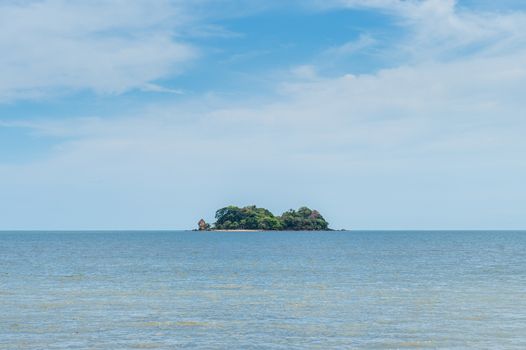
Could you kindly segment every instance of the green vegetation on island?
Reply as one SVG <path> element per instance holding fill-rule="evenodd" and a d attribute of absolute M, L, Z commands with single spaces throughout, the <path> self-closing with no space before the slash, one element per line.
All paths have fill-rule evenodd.
<path fill-rule="evenodd" d="M 212 226 L 201 219 L 198 224 L 200 231 L 209 230 L 279 230 L 302 231 L 329 230 L 328 223 L 318 211 L 310 209 L 306 207 L 302 207 L 297 210 L 289 210 L 285 212 L 280 216 L 276 216 L 269 210 L 252 205 L 240 208 L 236 206 L 230 206 L 222 208 L 216 211 L 215 217 L 216 221 Z"/>

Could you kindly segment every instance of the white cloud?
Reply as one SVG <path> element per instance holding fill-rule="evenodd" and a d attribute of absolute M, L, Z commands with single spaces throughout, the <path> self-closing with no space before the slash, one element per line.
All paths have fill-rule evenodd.
<path fill-rule="evenodd" d="M 295 67 L 291 70 L 292 75 L 297 78 L 307 80 L 312 80 L 317 78 L 318 74 L 317 75 L 316 67 L 312 65 L 303 65 Z"/>
<path fill-rule="evenodd" d="M 0 208 L 9 217 L 16 217 L 16 211 L 9 204 L 39 191 L 42 200 L 29 203 L 31 213 L 47 205 L 55 212 L 69 213 L 64 221 L 43 216 L 40 220 L 33 219 L 35 227 L 51 226 L 67 228 L 69 223 L 92 228 L 190 227 L 206 211 L 227 203 L 248 204 L 255 202 L 280 212 L 290 205 L 317 203 L 336 226 L 371 228 L 454 228 L 511 227 L 524 224 L 525 190 L 522 184 L 526 171 L 523 155 L 526 151 L 526 104 L 522 96 L 526 86 L 526 46 L 521 40 L 519 14 L 489 16 L 472 12 L 458 12 L 451 2 L 373 1 L 361 2 L 401 11 L 400 20 L 411 27 L 411 35 L 393 46 L 393 50 L 406 46 L 415 50 L 406 64 L 365 75 L 346 75 L 334 78 L 320 76 L 315 66 L 305 65 L 292 70 L 294 78 L 277 86 L 278 98 L 257 101 L 215 100 L 202 96 L 185 104 L 150 106 L 134 114 L 108 119 L 102 118 L 11 122 L 3 125 L 29 128 L 34 132 L 65 138 L 47 158 L 32 163 L 0 166 L 1 181 L 0 190 L 7 198 L 16 198 Z M 429 52 L 449 53 L 458 48 L 484 43 L 483 49 L 464 55 L 448 55 L 447 59 L 430 59 Z M 441 19 L 434 22 L 438 33 L 431 32 L 425 19 L 437 14 Z M 177 222 L 170 223 L 170 214 L 163 207 L 178 212 Z M 83 197 L 83 207 L 75 211 L 69 203 L 77 201 Z M 82 212 L 97 216 L 96 225 Z M 120 208 L 129 215 L 119 216 L 114 208 Z M 457 29 L 466 35 L 455 35 Z"/>
<path fill-rule="evenodd" d="M 157 84 L 148 83 L 143 86 L 142 86 L 141 90 L 147 92 L 159 92 L 163 93 L 180 94 L 184 94 L 184 91 L 180 89 L 173 89 L 164 87 Z"/>
<path fill-rule="evenodd" d="M 361 34 L 357 40 L 349 41 L 341 45 L 327 49 L 325 52 L 326 55 L 333 56 L 346 56 L 355 54 L 374 45 L 378 41 L 374 39 L 374 38 L 367 34 Z"/>
<path fill-rule="evenodd" d="M 428 227 L 445 228 L 497 226 L 508 227 L 521 220 L 513 210 L 494 216 L 505 199 L 515 198 L 516 205 L 524 207 L 525 192 L 516 185 L 526 174 L 526 165 L 521 160 L 526 149 L 524 137 L 526 106 L 521 98 L 526 82 L 526 71 L 522 66 L 526 53 L 511 56 L 482 58 L 443 63 L 429 63 L 384 70 L 375 74 L 285 83 L 280 87 L 281 101 L 262 103 L 224 101 L 219 103 L 201 98 L 195 103 L 205 107 L 199 109 L 192 105 L 157 105 L 132 115 L 109 119 L 99 118 L 61 121 L 19 122 L 11 126 L 26 126 L 39 133 L 66 139 L 55 148 L 52 157 L 28 164 L 0 166 L 4 194 L 15 188 L 33 191 L 35 187 L 47 190 L 57 203 L 52 208 L 72 211 L 66 205 L 73 196 L 85 197 L 90 213 L 97 213 L 99 225 L 107 227 L 171 227 L 166 213 L 156 222 L 150 221 L 160 204 L 184 214 L 187 219 L 171 224 L 177 227 L 191 227 L 195 216 L 228 202 L 267 205 L 277 211 L 284 210 L 283 205 L 291 206 L 315 202 L 336 226 L 379 228 Z M 441 218 L 415 219 L 415 212 L 440 211 Z M 118 219 L 107 216 L 116 205 L 132 215 Z M 75 221 L 91 228 L 88 218 L 79 218 L 75 211 Z M 382 223 L 375 221 L 374 213 L 382 212 Z M 143 207 L 144 201 L 158 203 L 149 208 Z M 105 198 L 105 203 L 93 204 L 96 198 Z M 357 216 L 348 219 L 349 211 Z M 345 205 L 337 198 L 346 198 Z M 284 204 L 283 197 L 292 200 Z"/>
<path fill-rule="evenodd" d="M 77 2 L 61 0 L 6 2 L 0 3 L 0 74 L 0 101 L 20 98 L 37 97 L 65 91 L 89 89 L 98 93 L 120 93 L 130 89 L 140 88 L 157 79 L 182 70 L 184 64 L 197 55 L 194 48 L 177 39 L 177 31 L 189 21 L 187 14 L 169 1 L 104 1 Z"/>
<path fill-rule="evenodd" d="M 526 45 L 526 13 L 517 11 L 513 12 L 481 11 L 460 7 L 456 0 L 337 0 L 327 2 L 324 6 L 370 9 L 381 11 L 395 18 L 400 25 L 409 31 L 404 41 L 395 43 L 397 54 L 405 54 L 407 58 L 414 61 L 455 59 L 461 56 L 476 54 L 496 55 L 509 52 Z"/>

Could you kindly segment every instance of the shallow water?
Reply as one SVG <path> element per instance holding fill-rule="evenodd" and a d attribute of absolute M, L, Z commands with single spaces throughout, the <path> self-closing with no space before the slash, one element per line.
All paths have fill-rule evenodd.
<path fill-rule="evenodd" d="M 408 232 L 128 232 L 0 232 L 0 349 L 308 349 L 526 349 L 526 232 L 415 232 Z"/>

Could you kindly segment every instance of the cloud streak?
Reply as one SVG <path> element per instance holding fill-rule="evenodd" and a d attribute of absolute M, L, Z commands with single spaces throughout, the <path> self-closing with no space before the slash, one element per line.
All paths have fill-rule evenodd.
<path fill-rule="evenodd" d="M 339 0 L 329 2 L 324 6 L 333 6 L 343 8 L 354 8 L 381 11 L 390 16 L 394 17 L 399 25 L 407 29 L 405 40 L 396 43 L 396 49 L 406 54 L 406 58 L 414 61 L 433 60 L 445 60 L 474 55 L 495 55 L 508 53 L 526 45 L 525 31 L 526 27 L 526 13 L 519 11 L 510 12 L 486 11 L 471 9 L 459 6 L 458 2 L 454 0 Z"/>
<path fill-rule="evenodd" d="M 34 220 L 35 227 L 71 228 L 74 223 L 86 228 L 146 228 L 191 227 L 196 216 L 227 203 L 248 204 L 255 202 L 279 212 L 285 210 L 283 198 L 290 200 L 286 205 L 297 206 L 314 201 L 336 227 L 369 228 L 512 228 L 525 223 L 520 209 L 526 206 L 523 179 L 526 175 L 526 165 L 522 160 L 526 147 L 523 135 L 526 128 L 526 106 L 522 97 L 526 84 L 526 46 L 521 13 L 491 15 L 458 8 L 453 1 L 341 1 L 338 5 L 388 11 L 408 33 L 401 40 L 386 46 L 393 57 L 404 49 L 405 61 L 397 66 L 360 75 L 350 73 L 335 77 L 322 76 L 314 63 L 292 68 L 290 77 L 277 82 L 273 96 L 257 96 L 252 100 L 242 101 L 209 95 L 191 96 L 184 102 L 147 104 L 134 113 L 109 117 L 57 120 L 23 120 L 4 122 L 4 126 L 28 128 L 31 132 L 62 139 L 45 158 L 25 164 L 0 164 L 0 190 L 8 199 L 0 209 L 9 218 L 23 211 L 8 205 L 30 197 L 25 210 L 35 212 L 48 204 L 53 212 L 67 213 L 67 220 L 45 215 Z M 336 49 L 335 55 L 352 53 L 362 46 L 350 44 Z M 53 204 L 30 196 L 36 192 L 43 198 L 54 198 Z M 84 198 L 77 211 L 70 206 L 77 198 Z M 166 208 L 180 213 L 175 223 Z M 147 80 L 137 78 L 138 87 L 150 86 Z"/>
<path fill-rule="evenodd" d="M 177 38 L 177 32 L 190 20 L 184 11 L 168 1 L 99 1 L 85 2 L 75 2 L 60 0 L 5 2 L 0 4 L 0 77 L 0 101 L 41 97 L 73 91 L 88 90 L 103 94 L 116 94 L 145 86 L 155 80 L 181 71 L 186 63 L 196 57 L 197 49 Z"/>

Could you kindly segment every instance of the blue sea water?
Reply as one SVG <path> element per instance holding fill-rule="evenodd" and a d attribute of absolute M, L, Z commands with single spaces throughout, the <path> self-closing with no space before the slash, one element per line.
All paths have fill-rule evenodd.
<path fill-rule="evenodd" d="M 0 232 L 0 349 L 394 349 L 526 349 L 526 232 L 243 232 Z"/>

